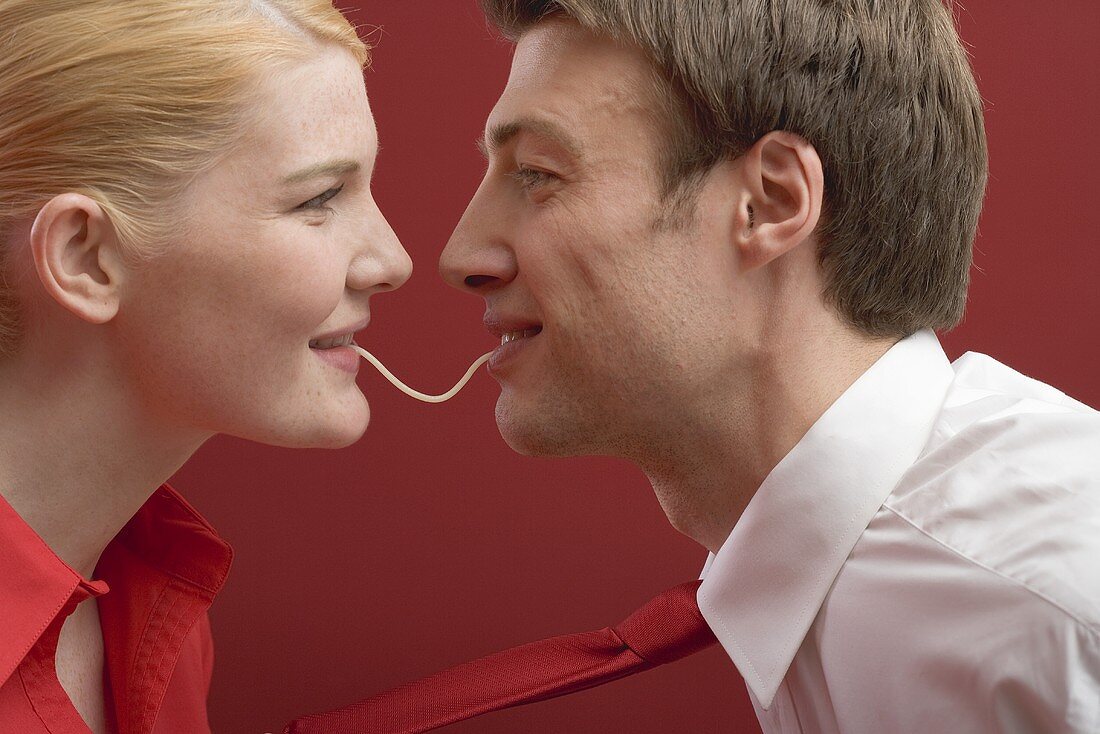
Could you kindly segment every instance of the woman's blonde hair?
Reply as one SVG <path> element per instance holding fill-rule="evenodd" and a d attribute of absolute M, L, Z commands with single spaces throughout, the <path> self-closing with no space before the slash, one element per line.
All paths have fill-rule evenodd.
<path fill-rule="evenodd" d="M 331 0 L 0 0 L 0 291 L 0 355 L 13 352 L 19 327 L 17 300 L 5 279 L 13 224 L 30 220 L 49 199 L 64 192 L 80 192 L 98 201 L 116 228 L 127 257 L 135 260 L 155 250 L 176 223 L 173 208 L 190 181 L 217 163 L 246 131 L 261 77 L 307 57 L 328 43 L 349 50 L 362 66 L 368 62 L 368 48 Z"/>

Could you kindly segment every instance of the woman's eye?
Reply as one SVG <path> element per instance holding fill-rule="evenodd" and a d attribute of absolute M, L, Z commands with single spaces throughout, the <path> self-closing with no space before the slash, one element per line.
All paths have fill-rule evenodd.
<path fill-rule="evenodd" d="M 511 177 L 518 181 L 521 187 L 525 190 L 530 191 L 548 183 L 556 177 L 549 173 L 540 170 L 523 167 L 519 167 L 516 171 L 511 174 Z"/>
<path fill-rule="evenodd" d="M 343 184 L 340 187 L 332 188 L 313 198 L 299 205 L 296 209 L 317 209 L 321 208 L 330 200 L 340 193 L 343 188 Z"/>

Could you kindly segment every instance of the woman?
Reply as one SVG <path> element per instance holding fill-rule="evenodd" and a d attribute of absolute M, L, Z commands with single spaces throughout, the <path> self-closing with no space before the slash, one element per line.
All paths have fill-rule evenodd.
<path fill-rule="evenodd" d="M 369 296 L 398 287 L 410 276 L 410 261 L 372 199 L 369 182 L 378 143 L 361 76 L 368 50 L 329 0 L 0 0 L 0 367 L 0 620 L 0 732 L 208 732 L 205 707 L 212 655 L 206 609 L 226 577 L 231 551 L 198 514 L 163 482 L 206 440 L 218 432 L 287 447 L 341 447 L 358 440 L 370 420 L 367 403 L 354 382 L 358 359 L 344 344 L 369 321 Z"/>

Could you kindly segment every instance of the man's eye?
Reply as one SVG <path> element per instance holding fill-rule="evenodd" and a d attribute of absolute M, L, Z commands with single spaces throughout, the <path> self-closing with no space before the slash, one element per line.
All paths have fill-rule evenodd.
<path fill-rule="evenodd" d="M 520 185 L 524 190 L 532 190 L 548 183 L 556 177 L 551 174 L 544 171 L 524 167 L 520 167 L 514 172 L 510 174 Z"/>
<path fill-rule="evenodd" d="M 299 205 L 296 209 L 316 209 L 321 208 L 330 200 L 340 193 L 343 188 L 343 184 L 340 187 L 332 188 L 313 198 Z"/>

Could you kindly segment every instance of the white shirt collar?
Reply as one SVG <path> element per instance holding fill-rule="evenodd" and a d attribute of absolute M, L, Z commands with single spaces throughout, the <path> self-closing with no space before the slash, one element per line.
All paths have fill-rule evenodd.
<path fill-rule="evenodd" d="M 768 708 L 844 562 L 877 511 L 926 444 L 954 373 L 933 332 L 923 331 L 897 343 L 845 391 L 765 479 L 717 555 L 709 556 L 698 595 L 700 610 L 762 707 Z"/>

